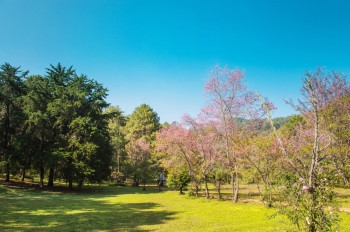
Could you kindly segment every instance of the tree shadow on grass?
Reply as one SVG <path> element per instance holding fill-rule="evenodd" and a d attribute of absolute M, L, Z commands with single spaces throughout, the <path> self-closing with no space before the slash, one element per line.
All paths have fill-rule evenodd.
<path fill-rule="evenodd" d="M 86 197 L 86 195 L 74 194 L 43 194 L 31 191 L 16 190 L 16 192 L 0 194 L 0 207 L 1 211 L 0 216 L 0 231 L 150 231 L 155 230 L 167 221 L 172 219 L 177 212 L 163 210 L 159 204 L 154 202 L 130 203 L 111 203 L 104 199 L 106 196 L 100 197 L 93 195 Z"/>
<path fill-rule="evenodd" d="M 94 185 L 87 185 L 80 189 L 76 188 L 72 189 L 67 188 L 69 187 L 61 184 L 51 187 L 45 186 L 41 189 L 37 183 L 26 182 L 18 181 L 12 181 L 6 182 L 2 179 L 0 179 L 0 186 L 4 186 L 9 187 L 6 189 L 15 190 L 32 191 L 45 193 L 64 194 L 68 194 L 90 195 L 92 194 L 98 197 L 101 197 L 97 195 L 102 195 L 105 197 L 109 196 L 112 197 L 117 195 L 130 194 L 150 194 L 161 193 L 169 190 L 166 188 L 162 188 L 160 191 L 157 186 L 147 186 L 146 190 L 143 190 L 142 187 L 126 186 L 114 186 L 100 185 L 102 186 Z M 0 195 L 2 190 L 3 192 L 4 188 L 0 190 Z"/>

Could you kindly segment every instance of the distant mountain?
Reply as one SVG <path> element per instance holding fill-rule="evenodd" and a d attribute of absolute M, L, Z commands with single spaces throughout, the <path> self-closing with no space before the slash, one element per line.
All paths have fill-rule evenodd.
<path fill-rule="evenodd" d="M 282 127 L 282 126 L 288 122 L 293 115 L 289 116 L 283 117 L 277 117 L 272 119 L 277 130 L 278 129 Z M 266 119 L 262 119 L 259 123 L 258 127 L 258 131 L 262 131 L 260 132 L 266 131 L 271 129 L 271 127 L 269 121 Z M 238 123 L 238 125 L 243 125 L 248 124 L 252 121 L 248 120 L 250 119 L 236 118 L 236 123 Z"/>
<path fill-rule="evenodd" d="M 284 117 L 279 117 L 273 118 L 274 126 L 275 126 L 277 130 L 278 129 L 288 122 L 292 116 L 288 116 Z M 263 131 L 270 130 L 271 128 L 271 126 L 267 119 L 264 119 L 259 129 L 259 131 Z"/>

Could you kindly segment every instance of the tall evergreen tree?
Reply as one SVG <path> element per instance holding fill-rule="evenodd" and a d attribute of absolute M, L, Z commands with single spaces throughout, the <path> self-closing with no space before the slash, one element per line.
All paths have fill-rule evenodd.
<path fill-rule="evenodd" d="M 54 126 L 57 134 L 57 146 L 56 150 L 60 157 L 60 170 L 63 176 L 68 181 L 70 189 L 74 179 L 78 182 L 80 188 L 85 180 L 100 181 L 108 176 L 111 157 L 111 150 L 109 144 L 109 135 L 107 131 L 107 116 L 103 115 L 103 111 L 108 105 L 104 98 L 107 96 L 107 89 L 95 81 L 89 79 L 84 75 L 78 76 L 72 67 L 67 69 L 58 64 L 56 67 L 52 66 L 48 71 L 48 77 L 51 83 L 53 90 L 53 100 L 49 105 L 49 109 L 51 116 L 55 118 Z"/>
<path fill-rule="evenodd" d="M 50 117 L 47 110 L 48 103 L 52 100 L 51 92 L 50 92 L 48 79 L 38 75 L 36 76 L 30 76 L 25 82 L 28 92 L 24 101 L 25 102 L 24 111 L 27 115 L 26 128 L 26 145 L 27 155 L 24 159 L 24 163 L 27 164 L 32 159 L 34 167 L 39 170 L 40 176 L 39 186 L 43 188 L 44 175 L 46 165 L 51 166 L 52 160 L 52 154 L 54 139 L 54 133 L 52 129 L 53 125 L 53 121 Z M 23 178 L 25 174 L 25 167 L 23 167 Z M 52 181 L 49 185 L 53 185 Z"/>
<path fill-rule="evenodd" d="M 109 116 L 108 126 L 108 130 L 111 138 L 111 145 L 113 149 L 112 169 L 113 173 L 112 173 L 114 177 L 119 179 L 125 172 L 125 166 L 124 164 L 126 160 L 126 154 L 125 147 L 126 143 L 125 132 L 125 128 L 127 120 L 127 117 L 123 115 L 123 113 L 119 107 L 110 106 L 103 112 Z"/>
<path fill-rule="evenodd" d="M 150 173 L 150 169 L 152 166 L 151 151 L 153 150 L 156 133 L 160 128 L 159 118 L 156 112 L 148 105 L 142 104 L 134 110 L 130 117 L 130 118 L 126 125 L 126 130 L 127 132 L 126 137 L 128 141 L 126 148 L 129 160 L 130 170 L 132 174 L 134 180 L 134 184 L 138 186 L 139 181 L 146 182 Z"/>
<path fill-rule="evenodd" d="M 25 89 L 24 80 L 29 72 L 20 71 L 20 67 L 13 67 L 8 63 L 4 63 L 0 68 L 0 141 L 0 158 L 6 172 L 6 181 L 10 181 L 10 173 L 12 164 L 15 164 L 15 156 L 20 149 L 16 146 L 20 134 L 20 130 L 23 130 L 23 121 L 26 119 L 22 109 L 23 103 L 23 97 L 25 94 Z"/>

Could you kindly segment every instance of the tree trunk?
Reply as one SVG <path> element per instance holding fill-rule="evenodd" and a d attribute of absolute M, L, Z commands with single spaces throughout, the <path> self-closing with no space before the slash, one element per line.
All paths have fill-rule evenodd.
<path fill-rule="evenodd" d="M 199 196 L 198 191 L 199 193 L 199 189 L 197 184 L 195 184 L 195 194 L 197 198 Z"/>
<path fill-rule="evenodd" d="M 261 191 L 260 186 L 258 181 L 256 181 L 256 183 L 259 193 L 260 197 L 264 196 L 263 195 Z"/>
<path fill-rule="evenodd" d="M 312 201 L 311 218 L 308 220 L 310 220 L 308 224 L 309 228 L 309 232 L 316 232 L 317 214 L 317 204 L 318 204 L 316 195 L 315 191 L 311 191 L 313 192 L 309 192 L 312 196 Z"/>
<path fill-rule="evenodd" d="M 52 167 L 50 167 L 49 174 L 48 185 L 49 187 L 53 187 L 54 185 L 53 181 L 54 183 L 54 168 Z"/>
<path fill-rule="evenodd" d="M 83 178 L 79 178 L 78 185 L 78 189 L 81 189 L 83 185 Z"/>
<path fill-rule="evenodd" d="M 6 164 L 6 177 L 5 181 L 8 182 L 10 181 L 10 166 L 8 161 Z"/>
<path fill-rule="evenodd" d="M 237 203 L 238 201 L 239 184 L 238 172 L 237 169 L 234 176 L 233 187 L 233 200 L 232 198 L 233 203 Z M 233 174 L 232 172 L 232 176 L 233 178 Z"/>
<path fill-rule="evenodd" d="M 206 199 L 209 199 L 209 194 L 208 183 L 207 176 L 206 174 L 204 178 L 205 184 L 205 191 Z"/>
<path fill-rule="evenodd" d="M 220 178 L 217 183 L 217 187 L 218 199 L 221 199 L 221 183 Z"/>
<path fill-rule="evenodd" d="M 272 207 L 272 196 L 271 189 L 270 185 L 266 185 L 265 192 L 266 196 L 267 206 L 268 208 Z"/>
<path fill-rule="evenodd" d="M 316 232 L 316 227 L 318 212 L 317 205 L 318 205 L 316 193 L 317 184 L 316 181 L 318 178 L 318 172 L 317 172 L 319 161 L 319 155 L 320 151 L 319 144 L 320 146 L 319 124 L 319 119 L 318 110 L 317 99 L 310 83 L 308 87 L 312 97 L 311 102 L 313 106 L 314 110 L 314 143 L 312 157 L 311 164 L 309 172 L 309 186 L 308 193 L 311 194 L 312 203 L 311 214 L 310 222 L 308 223 L 310 232 Z"/>
<path fill-rule="evenodd" d="M 231 177 L 232 191 L 232 202 L 235 203 L 234 201 L 235 191 L 235 185 L 234 174 L 235 173 L 231 172 Z"/>
<path fill-rule="evenodd" d="M 69 189 L 72 190 L 73 189 L 72 178 L 70 177 L 68 181 L 69 183 Z"/>
<path fill-rule="evenodd" d="M 138 180 L 136 174 L 134 174 L 134 181 L 133 185 L 137 187 L 139 186 Z"/>
<path fill-rule="evenodd" d="M 21 181 L 23 182 L 25 180 L 25 176 L 26 172 L 25 168 L 23 168 L 21 174 Z"/>
<path fill-rule="evenodd" d="M 119 153 L 117 157 L 118 163 L 117 161 L 118 167 L 117 165 L 118 175 L 120 172 L 120 156 Z"/>
<path fill-rule="evenodd" d="M 44 179 L 44 173 L 43 160 L 41 160 L 40 163 L 40 178 L 39 185 L 41 189 L 44 187 L 44 183 L 43 185 Z"/>
<path fill-rule="evenodd" d="M 8 153 L 9 144 L 9 140 L 10 122 L 9 116 L 10 114 L 10 108 L 9 104 L 6 104 L 6 113 L 5 118 L 6 116 L 5 123 L 5 134 L 4 147 L 5 155 L 7 151 Z M 10 181 L 10 168 L 9 159 L 7 159 L 6 166 L 6 177 L 5 181 L 8 182 Z M 6 155 L 5 156 L 6 158 Z"/>

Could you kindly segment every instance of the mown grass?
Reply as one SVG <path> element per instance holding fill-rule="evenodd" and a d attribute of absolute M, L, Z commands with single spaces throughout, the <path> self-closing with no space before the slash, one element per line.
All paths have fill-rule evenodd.
<path fill-rule="evenodd" d="M 140 188 L 113 186 L 85 186 L 84 190 L 70 193 L 65 191 L 41 191 L 25 187 L 15 187 L 0 186 L 0 231 L 288 231 L 292 228 L 286 219 L 281 216 L 269 217 L 275 213 L 275 209 L 269 209 L 258 203 L 245 203 L 233 204 L 229 201 L 222 201 L 213 199 L 209 200 L 181 195 L 173 191 L 159 191 L 155 188 L 144 191 Z M 350 213 L 341 213 L 342 221 L 340 231 L 350 231 Z"/>

